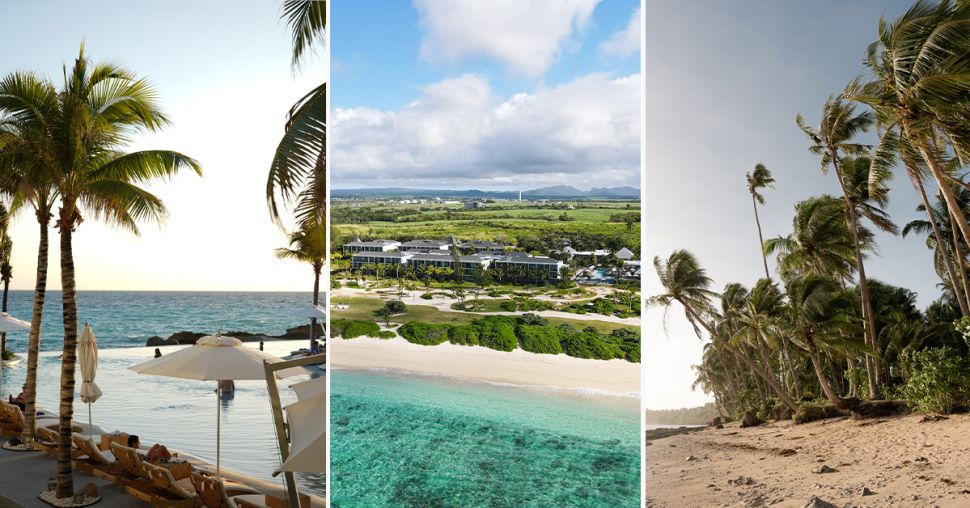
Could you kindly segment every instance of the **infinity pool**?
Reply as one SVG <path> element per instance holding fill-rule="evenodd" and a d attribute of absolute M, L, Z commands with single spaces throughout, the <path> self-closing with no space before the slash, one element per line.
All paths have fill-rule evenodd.
<path fill-rule="evenodd" d="M 143 444 L 150 445 L 157 442 L 215 463 L 215 383 L 140 375 L 128 370 L 129 366 L 153 358 L 154 348 L 139 347 L 101 350 L 97 382 L 105 394 L 92 406 L 93 423 L 109 431 L 117 430 L 140 436 Z M 222 451 L 222 467 L 282 485 L 282 476 L 274 478 L 270 475 L 279 462 L 275 433 L 265 381 L 236 381 L 236 394 L 230 399 L 221 401 Z M 60 365 L 57 353 L 41 353 L 38 369 L 38 405 L 56 413 L 59 399 Z M 2 370 L 2 396 L 19 393 L 26 374 L 25 362 Z M 317 495 L 324 496 L 324 475 L 302 475 L 297 478 L 302 488 Z M 265 351 L 282 357 L 303 344 L 292 342 L 266 342 Z M 302 375 L 280 381 L 282 401 L 284 405 L 296 400 L 295 394 L 287 387 L 310 377 Z M 87 406 L 75 399 L 75 421 L 87 422 Z M 172 352 L 183 346 L 161 347 L 163 353 Z"/>

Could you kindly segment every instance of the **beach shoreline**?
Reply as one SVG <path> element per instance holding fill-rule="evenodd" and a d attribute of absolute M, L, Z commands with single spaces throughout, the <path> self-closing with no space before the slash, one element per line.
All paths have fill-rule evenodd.
<path fill-rule="evenodd" d="M 758 506 L 803 507 L 814 496 L 836 506 L 953 507 L 970 505 L 970 480 L 966 475 L 970 458 L 970 415 L 954 415 L 944 418 L 911 415 L 903 417 L 856 420 L 844 417 L 797 425 L 789 421 L 774 422 L 742 430 L 736 422 L 717 429 L 712 427 L 655 440 L 645 450 L 648 468 L 645 476 L 647 507 L 704 506 Z M 832 470 L 819 472 L 823 465 Z"/>
<path fill-rule="evenodd" d="M 460 346 L 447 343 L 434 346 L 412 344 L 401 338 L 379 339 L 364 337 L 345 339 L 331 337 L 329 343 L 332 353 L 332 368 L 352 370 L 381 370 L 422 375 L 433 375 L 528 388 L 544 389 L 579 395 L 639 401 L 640 391 L 640 364 L 619 360 L 589 360 L 570 357 L 566 355 L 542 355 L 519 350 L 504 352 L 476 346 Z"/>

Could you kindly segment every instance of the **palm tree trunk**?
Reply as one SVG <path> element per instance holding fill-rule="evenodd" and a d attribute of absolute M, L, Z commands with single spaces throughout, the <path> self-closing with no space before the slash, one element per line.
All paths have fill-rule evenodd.
<path fill-rule="evenodd" d="M 970 225 L 963 217 L 962 211 L 949 185 L 937 160 L 930 154 L 922 143 L 919 146 L 919 151 L 929 167 L 938 185 L 940 191 L 943 196 L 949 211 L 953 217 L 958 218 L 954 221 L 960 229 L 961 235 L 965 243 L 970 244 Z"/>
<path fill-rule="evenodd" d="M 838 395 L 829 383 L 824 372 L 824 368 L 819 357 L 817 348 L 812 337 L 808 336 L 805 342 L 820 385 L 823 392 L 830 402 L 838 408 L 845 410 L 850 408 L 845 400 L 838 396 Z"/>
<path fill-rule="evenodd" d="M 8 293 L 10 280 L 5 278 L 3 282 L 4 284 L 2 302 L 2 312 L 7 312 L 8 302 Z M 2 332 L 4 333 L 0 333 L 0 360 L 3 360 L 6 352 L 6 348 L 7 340 L 6 332 Z"/>
<path fill-rule="evenodd" d="M 61 498 L 73 496 L 72 456 L 73 408 L 75 390 L 75 380 L 77 329 L 77 313 L 75 279 L 72 245 L 72 226 L 73 222 L 67 212 L 62 211 L 62 216 L 60 222 L 61 271 L 63 302 L 64 340 L 61 367 L 59 443 L 57 453 L 57 479 L 56 497 Z"/>
<path fill-rule="evenodd" d="M 40 337 L 42 325 L 43 309 L 45 304 L 49 245 L 49 211 L 43 210 L 37 212 L 38 221 L 40 229 L 39 244 L 30 332 L 28 340 L 26 385 L 25 394 L 25 407 L 24 411 L 25 423 L 21 438 L 23 442 L 28 444 L 33 443 L 36 418 L 36 392 Z"/>
<path fill-rule="evenodd" d="M 943 253 L 943 262 L 951 283 L 952 288 L 961 310 L 962 316 L 970 316 L 970 300 L 966 299 L 970 296 L 963 293 L 958 285 L 954 267 L 947 252 L 942 238 L 942 234 L 925 191 L 921 178 L 914 168 L 906 164 L 911 181 L 918 193 L 925 209 L 935 237 Z"/>
<path fill-rule="evenodd" d="M 854 204 L 849 196 L 843 179 L 841 163 L 836 150 L 829 150 L 832 156 L 837 178 L 844 197 L 847 220 L 852 234 L 862 303 L 862 312 L 864 320 L 864 332 L 866 341 L 872 349 L 872 355 L 866 358 L 866 367 L 871 399 L 880 399 L 879 380 L 881 369 L 881 364 L 875 329 L 874 313 L 872 309 L 870 293 L 862 254 L 858 223 Z"/>
<path fill-rule="evenodd" d="M 752 201 L 756 222 L 758 233 L 760 247 L 760 251 L 763 259 L 763 263 L 765 274 L 766 279 L 771 279 L 769 272 L 767 264 L 767 260 L 766 255 L 764 251 L 764 246 L 762 230 L 760 224 L 760 220 L 757 208 L 757 204 L 754 193 L 752 191 Z"/>
<path fill-rule="evenodd" d="M 968 282 L 966 261 L 961 247 L 961 243 L 954 228 L 950 228 L 951 230 L 953 244 L 956 264 L 959 268 L 960 279 L 964 296 L 970 293 L 970 282 Z M 962 218 L 951 216 L 951 222 L 959 221 Z M 959 294 L 955 292 L 954 296 L 960 298 Z M 970 301 L 966 304 L 970 307 Z M 953 285 L 957 285 L 955 281 Z"/>
<path fill-rule="evenodd" d="M 316 265 L 313 266 L 314 274 L 314 281 L 312 302 L 314 306 L 319 305 L 319 292 L 321 268 Z M 315 335 L 317 326 L 317 321 L 315 317 L 311 318 L 310 329 L 310 343 L 312 349 L 312 344 L 315 339 Z"/>

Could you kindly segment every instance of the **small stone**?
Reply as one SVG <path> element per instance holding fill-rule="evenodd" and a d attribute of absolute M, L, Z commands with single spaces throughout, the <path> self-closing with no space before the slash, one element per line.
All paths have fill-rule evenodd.
<path fill-rule="evenodd" d="M 832 503 L 825 501 L 817 496 L 812 496 L 804 506 L 804 508 L 837 508 L 837 506 Z"/>
<path fill-rule="evenodd" d="M 696 456 L 692 455 L 688 455 L 686 459 L 688 461 L 694 461 L 698 460 Z"/>
<path fill-rule="evenodd" d="M 837 472 L 837 470 L 824 464 L 815 469 L 814 471 L 815 473 L 820 474 L 832 473 Z"/>
<path fill-rule="evenodd" d="M 863 496 L 867 496 L 874 495 L 874 492 L 867 487 L 863 487 L 861 491 L 861 495 Z"/>
<path fill-rule="evenodd" d="M 928 459 L 926 457 L 922 456 L 918 456 L 913 460 L 918 463 L 923 463 L 928 462 Z"/>

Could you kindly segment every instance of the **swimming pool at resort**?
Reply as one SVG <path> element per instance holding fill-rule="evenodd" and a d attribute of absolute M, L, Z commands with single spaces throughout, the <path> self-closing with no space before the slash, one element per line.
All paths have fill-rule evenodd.
<path fill-rule="evenodd" d="M 384 371 L 331 371 L 331 501 L 333 507 L 350 506 L 639 506 L 640 448 L 638 399 L 598 398 L 432 376 L 415 376 Z"/>
<path fill-rule="evenodd" d="M 136 374 L 128 370 L 129 366 L 153 358 L 154 347 L 101 349 L 96 381 L 105 394 L 91 406 L 93 423 L 110 432 L 116 430 L 139 435 L 143 444 L 150 445 L 157 442 L 215 464 L 216 397 L 214 393 L 215 383 Z M 221 401 L 222 449 L 222 467 L 281 485 L 283 476 L 272 478 L 271 473 L 279 463 L 275 433 L 265 381 L 235 381 L 236 391 L 232 397 Z M 38 368 L 38 404 L 49 411 L 57 412 L 59 400 L 60 361 L 56 352 L 41 353 Z M 1 375 L 4 400 L 11 392 L 18 393 L 26 374 L 26 361 L 4 370 Z M 320 496 L 324 496 L 324 480 L 322 475 L 298 475 L 297 480 L 303 490 Z M 310 376 L 300 375 L 279 382 L 283 405 L 297 399 L 289 386 Z M 266 342 L 264 350 L 278 356 L 287 354 L 298 345 L 290 341 Z M 88 419 L 88 407 L 75 398 L 75 421 L 86 423 Z M 184 346 L 171 346 L 160 348 L 165 354 Z M 55 463 L 51 460 L 51 472 L 53 476 Z"/>

